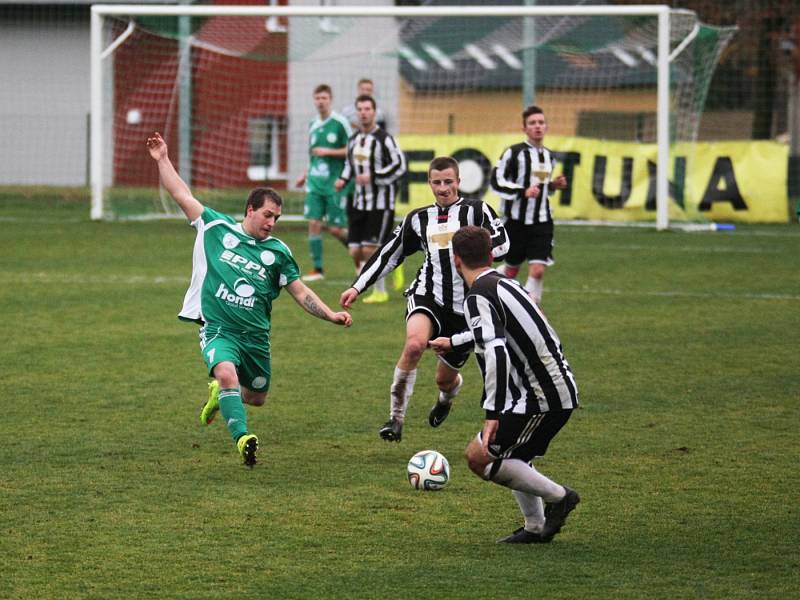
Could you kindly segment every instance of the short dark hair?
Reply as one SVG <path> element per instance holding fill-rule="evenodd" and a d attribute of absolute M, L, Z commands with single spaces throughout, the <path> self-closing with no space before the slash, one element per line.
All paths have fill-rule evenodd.
<path fill-rule="evenodd" d="M 489 232 L 485 229 L 480 227 L 469 225 L 461 228 L 455 233 L 452 239 L 453 253 L 458 256 L 466 267 L 471 268 L 478 268 L 492 265 L 491 240 Z"/>
<path fill-rule="evenodd" d="M 531 105 L 526 108 L 522 113 L 522 122 L 524 127 L 528 117 L 534 114 L 540 114 L 544 115 L 543 109 L 536 105 Z"/>
<path fill-rule="evenodd" d="M 245 216 L 247 213 L 247 208 L 252 207 L 254 211 L 260 209 L 264 204 L 266 200 L 270 200 L 275 204 L 280 207 L 282 206 L 282 199 L 278 192 L 271 188 L 267 187 L 260 187 L 252 190 L 248 196 L 245 208 Z"/>
<path fill-rule="evenodd" d="M 333 98 L 332 90 L 330 86 L 326 84 L 320 84 L 314 88 L 313 95 L 321 93 L 326 93 Z"/>
<path fill-rule="evenodd" d="M 360 95 L 355 99 L 354 106 L 361 102 L 370 102 L 374 110 L 376 110 L 377 106 L 375 101 L 373 97 L 369 95 Z"/>
<path fill-rule="evenodd" d="M 459 164 L 455 159 L 449 156 L 441 156 L 433 159 L 429 165 L 428 174 L 430 176 L 431 171 L 435 170 L 442 171 L 448 169 L 453 169 L 457 177 L 459 177 Z"/>

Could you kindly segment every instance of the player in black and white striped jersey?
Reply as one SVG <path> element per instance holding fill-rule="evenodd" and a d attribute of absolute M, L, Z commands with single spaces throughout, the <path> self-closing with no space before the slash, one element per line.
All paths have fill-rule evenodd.
<path fill-rule="evenodd" d="M 466 288 L 455 267 L 451 241 L 455 233 L 464 226 L 473 225 L 486 229 L 492 241 L 493 255 L 500 259 L 505 253 L 509 244 L 504 228 L 491 207 L 480 201 L 463 199 L 458 195 L 459 177 L 458 163 L 452 157 L 438 157 L 430 163 L 428 173 L 429 183 L 436 199 L 435 204 L 411 211 L 394 231 L 392 237 L 373 255 L 351 286 L 341 294 L 340 303 L 346 310 L 372 284 L 392 271 L 408 256 L 420 251 L 425 253 L 424 261 L 407 291 L 406 338 L 402 353 L 396 367 L 390 394 L 391 400 L 390 419 L 378 432 L 386 441 L 400 441 L 406 411 L 416 378 L 416 367 L 430 339 L 440 336 L 449 336 L 465 329 L 463 302 Z M 440 355 L 436 379 L 440 391 L 429 417 L 430 426 L 437 427 L 447 417 L 454 397 L 459 391 L 463 380 L 458 372 L 468 358 L 468 351 Z"/>
<path fill-rule="evenodd" d="M 562 174 L 553 179 L 552 175 L 556 162 L 553 152 L 544 146 L 547 123 L 542 109 L 537 106 L 530 106 L 522 112 L 523 130 L 527 137 L 526 141 L 513 145 L 504 151 L 492 172 L 491 179 L 491 188 L 503 200 L 503 220 L 512 244 L 501 272 L 509 277 L 515 278 L 523 261 L 528 261 L 528 277 L 524 287 L 537 303 L 541 302 L 543 284 L 542 280 L 547 266 L 554 264 L 552 249 L 554 224 L 549 199 L 552 191 L 567 188 L 567 180 Z"/>
<path fill-rule="evenodd" d="M 359 130 L 350 137 L 347 145 L 345 166 L 340 177 L 335 184 L 337 191 L 342 190 L 350 180 L 354 180 L 355 186 L 349 214 L 348 246 L 355 263 L 362 267 L 381 244 L 387 240 L 394 225 L 395 200 L 398 193 L 398 182 L 406 170 L 405 157 L 393 137 L 376 124 L 376 104 L 372 97 L 363 95 L 356 98 L 355 105 L 359 121 Z M 373 293 L 365 302 L 372 303 L 389 301 L 382 278 L 377 284 Z"/>
<path fill-rule="evenodd" d="M 567 422 L 578 403 L 578 393 L 574 377 L 564 355 L 560 340 L 544 315 L 518 282 L 502 276 L 492 268 L 491 244 L 484 230 L 474 227 L 464 227 L 453 236 L 453 248 L 456 266 L 469 288 L 464 307 L 468 330 L 458 334 L 433 340 L 430 345 L 438 353 L 447 353 L 474 347 L 484 381 L 482 405 L 487 415 L 482 431 L 468 446 L 466 453 L 471 470 L 481 477 L 512 489 L 525 519 L 524 526 L 499 542 L 505 543 L 548 543 L 559 532 L 568 514 L 580 502 L 577 493 L 545 477 L 529 463 L 536 457 L 543 456 L 553 438 Z"/>

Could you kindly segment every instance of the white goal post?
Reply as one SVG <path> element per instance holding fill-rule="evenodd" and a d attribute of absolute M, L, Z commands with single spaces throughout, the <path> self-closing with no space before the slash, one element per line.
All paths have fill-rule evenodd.
<path fill-rule="evenodd" d="M 656 53 L 657 85 L 656 128 L 657 160 L 655 168 L 656 226 L 660 231 L 669 227 L 669 200 L 668 165 L 670 157 L 670 9 L 667 5 L 633 6 L 428 6 L 422 7 L 388 6 L 212 6 L 93 5 L 91 9 L 91 103 L 90 174 L 92 200 L 91 219 L 104 218 L 103 196 L 105 183 L 109 180 L 108 165 L 104 157 L 103 128 L 106 107 L 103 95 L 106 74 L 103 67 L 104 58 L 114 51 L 113 45 L 104 48 L 103 23 L 105 17 L 134 17 L 138 16 L 161 17 L 209 17 L 223 15 L 245 17 L 397 17 L 401 18 L 422 17 L 465 17 L 477 19 L 492 17 L 522 18 L 527 17 L 582 16 L 589 17 L 612 16 L 646 16 L 657 18 L 657 49 Z M 114 43 L 125 43 L 121 35 Z"/>

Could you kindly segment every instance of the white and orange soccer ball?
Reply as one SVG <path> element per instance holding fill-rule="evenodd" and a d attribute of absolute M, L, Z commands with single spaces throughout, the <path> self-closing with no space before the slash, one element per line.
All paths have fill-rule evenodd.
<path fill-rule="evenodd" d="M 450 478 L 450 468 L 447 459 L 440 453 L 434 450 L 423 450 L 412 456 L 408 463 L 407 468 L 408 480 L 412 487 L 418 490 L 429 491 L 442 489 L 448 482 Z"/>

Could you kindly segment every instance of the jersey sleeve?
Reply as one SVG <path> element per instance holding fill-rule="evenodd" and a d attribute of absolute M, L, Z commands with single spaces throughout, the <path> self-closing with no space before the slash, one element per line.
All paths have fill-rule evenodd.
<path fill-rule="evenodd" d="M 492 171 L 490 181 L 490 185 L 493 191 L 504 200 L 512 200 L 518 197 L 524 190 L 523 186 L 516 182 L 517 175 L 516 154 L 513 147 L 509 147 L 503 153 Z"/>
<path fill-rule="evenodd" d="M 502 221 L 497 215 L 494 210 L 490 205 L 483 203 L 482 210 L 482 221 L 481 226 L 489 232 L 492 246 L 492 256 L 495 261 L 501 260 L 507 253 L 510 247 L 510 240 Z"/>
<path fill-rule="evenodd" d="M 353 137 L 351 136 L 346 143 L 347 147 L 344 163 L 344 166 L 339 178 L 348 183 L 352 179 L 354 170 L 353 167 L 353 162 L 352 151 L 354 143 Z"/>
<path fill-rule="evenodd" d="M 400 149 L 392 135 L 386 134 L 383 140 L 383 144 L 385 153 L 390 159 L 388 163 L 374 171 L 374 183 L 381 185 L 390 185 L 406 173 L 406 162 L 404 154 Z"/>
<path fill-rule="evenodd" d="M 479 362 L 484 380 L 484 388 L 483 407 L 486 412 L 486 418 L 496 418 L 505 406 L 507 393 L 510 361 L 506 346 L 505 329 L 498 313 L 486 297 L 477 294 L 468 296 L 465 305 L 465 317 L 474 340 L 476 354 L 482 358 Z"/>
<path fill-rule="evenodd" d="M 349 122 L 346 118 L 342 117 L 339 122 L 341 123 L 342 127 L 341 126 L 342 131 L 340 135 L 340 142 L 339 147 L 346 146 L 353 132 Z"/>
<path fill-rule="evenodd" d="M 370 258 L 363 267 L 360 273 L 351 286 L 361 294 L 365 290 L 394 269 L 407 257 L 419 250 L 421 246 L 418 236 L 416 236 L 411 224 L 411 213 L 405 217 L 400 225 L 396 227 L 391 236 Z"/>
<path fill-rule="evenodd" d="M 281 289 L 296 280 L 300 277 L 300 272 L 299 267 L 291 252 L 288 251 L 284 253 L 281 265 L 278 283 Z"/>
<path fill-rule="evenodd" d="M 204 205 L 204 209 L 199 217 L 190 223 L 196 230 L 201 223 L 204 226 L 215 221 L 223 221 L 228 223 L 235 224 L 237 221 L 228 215 L 219 212 Z"/>

